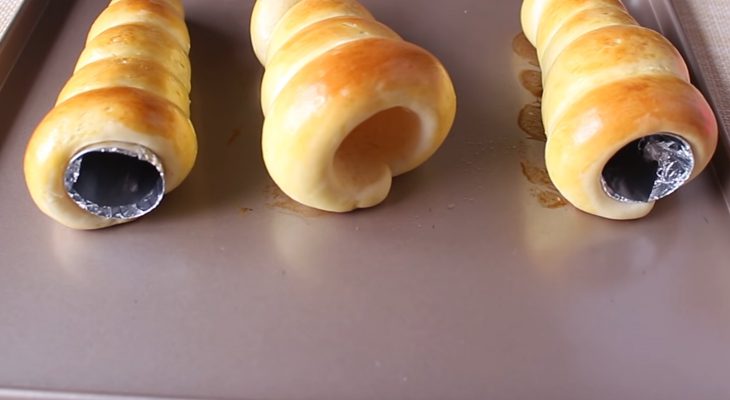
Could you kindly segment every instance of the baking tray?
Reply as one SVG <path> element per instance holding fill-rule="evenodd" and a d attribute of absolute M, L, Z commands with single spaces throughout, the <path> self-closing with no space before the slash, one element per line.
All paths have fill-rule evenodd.
<path fill-rule="evenodd" d="M 10 23 L 0 34 L 0 88 L 2 87 L 5 80 L 10 72 L 35 26 L 43 12 L 49 0 L 23 0 L 13 5 L 14 14 Z"/>
<path fill-rule="evenodd" d="M 396 179 L 389 199 L 376 208 L 340 215 L 320 213 L 295 205 L 272 186 L 261 161 L 258 89 L 262 73 L 249 45 L 248 24 L 252 1 L 186 1 L 193 63 L 192 117 L 199 136 L 200 155 L 193 173 L 156 211 L 136 222 L 101 231 L 75 232 L 53 222 L 34 208 L 25 188 L 20 161 L 31 130 L 47 111 L 71 72 L 90 24 L 107 2 L 92 0 L 51 1 L 0 94 L 0 221 L 0 397 L 63 399 L 135 396 L 266 399 L 472 399 L 652 399 L 729 398 L 730 392 L 730 269 L 728 263 L 730 216 L 715 175 L 709 171 L 660 203 L 648 218 L 631 222 L 610 221 L 586 215 L 564 204 L 543 177 L 542 142 L 530 138 L 530 105 L 537 99 L 528 89 L 531 66 L 519 46 L 519 1 L 363 0 L 378 18 L 439 56 L 451 73 L 459 96 L 459 110 L 452 133 L 438 153 L 420 169 Z M 666 1 L 635 1 L 628 4 L 642 21 L 675 30 L 677 21 L 657 12 Z"/>

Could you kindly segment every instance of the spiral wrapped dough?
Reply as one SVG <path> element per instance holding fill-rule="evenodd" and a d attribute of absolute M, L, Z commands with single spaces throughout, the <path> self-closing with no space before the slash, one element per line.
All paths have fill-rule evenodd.
<path fill-rule="evenodd" d="M 388 195 L 393 176 L 412 170 L 428 159 L 439 147 L 450 130 L 455 114 L 455 93 L 450 78 L 441 63 L 427 51 L 403 40 L 389 28 L 375 21 L 370 13 L 354 0 L 258 0 L 253 11 L 251 26 L 252 43 L 257 56 L 266 69 L 261 88 L 262 106 L 265 117 L 262 141 L 264 161 L 273 180 L 286 194 L 305 205 L 329 211 L 342 212 L 378 204 Z"/>
<path fill-rule="evenodd" d="M 190 43 L 181 0 L 113 0 L 92 25 L 83 51 L 72 75 L 60 93 L 55 105 L 36 128 L 25 152 L 24 169 L 27 185 L 33 200 L 43 212 L 64 225 L 79 229 L 95 229 L 131 220 L 153 209 L 165 193 L 177 187 L 189 173 L 196 157 L 197 147 L 195 133 L 189 118 L 190 66 L 188 55 Z"/>
<path fill-rule="evenodd" d="M 563 196 L 581 210 L 611 219 L 630 219 L 642 217 L 652 209 L 655 200 L 666 195 L 701 172 L 708 163 L 715 149 L 717 140 L 717 124 L 711 108 L 698 90 L 690 84 L 689 75 L 684 60 L 671 43 L 658 33 L 638 25 L 619 0 L 524 0 L 522 8 L 522 25 L 526 36 L 536 47 L 543 76 L 544 92 L 542 104 L 542 116 L 548 138 L 545 157 L 550 177 Z M 644 186 L 643 193 L 639 198 L 623 198 L 612 191 L 627 193 L 625 188 L 612 188 L 609 174 L 627 174 L 618 178 L 623 184 Z M 672 174 L 671 168 L 682 170 L 670 162 L 687 164 L 686 176 L 668 176 L 675 185 L 658 188 L 654 172 Z M 683 145 L 691 156 L 684 159 L 674 158 L 670 150 L 680 152 Z M 644 146 L 647 140 L 660 142 L 652 151 L 660 154 L 649 154 Z M 643 167 L 649 168 L 649 175 L 640 172 Z"/>

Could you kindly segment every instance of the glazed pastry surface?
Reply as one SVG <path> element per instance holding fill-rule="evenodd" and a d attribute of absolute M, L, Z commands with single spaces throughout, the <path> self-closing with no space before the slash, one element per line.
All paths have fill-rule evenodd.
<path fill-rule="evenodd" d="M 545 158 L 550 177 L 563 196 L 580 210 L 611 219 L 632 219 L 644 216 L 652 209 L 655 201 L 622 201 L 608 195 L 603 185 L 602 175 L 607 164 L 618 152 L 637 140 L 656 134 L 667 134 L 683 139 L 691 147 L 694 163 L 689 179 L 698 175 L 706 166 L 714 153 L 717 141 L 717 124 L 713 112 L 704 97 L 690 82 L 686 65 L 676 48 L 659 33 L 638 25 L 619 0 L 524 0 L 522 7 L 522 25 L 525 35 L 536 47 L 542 72 L 544 91 L 542 103 L 542 115 L 547 137 Z"/>
<path fill-rule="evenodd" d="M 87 211 L 72 200 L 64 185 L 64 174 L 74 155 L 86 148 L 108 143 L 124 148 L 144 148 L 158 156 L 164 176 L 164 191 L 170 191 L 177 187 L 189 173 L 196 157 L 197 147 L 195 133 L 189 118 L 190 64 L 188 56 L 189 40 L 181 0 L 113 0 L 91 26 L 86 43 L 72 75 L 61 91 L 54 106 L 33 132 L 25 154 L 24 169 L 27 186 L 34 201 L 43 212 L 64 225 L 78 229 L 94 229 L 129 221 L 125 219 L 106 218 Z"/>
<path fill-rule="evenodd" d="M 265 69 L 261 93 L 262 106 L 265 118 L 262 141 L 264 161 L 273 180 L 286 194 L 305 205 L 328 211 L 343 212 L 376 205 L 385 199 L 390 189 L 392 177 L 412 170 L 427 160 L 439 147 L 447 136 L 454 119 L 456 103 L 454 89 L 448 74 L 439 61 L 427 51 L 402 39 L 391 29 L 376 21 L 364 7 L 354 0 L 257 0 L 252 16 L 251 33 L 254 50 Z"/>

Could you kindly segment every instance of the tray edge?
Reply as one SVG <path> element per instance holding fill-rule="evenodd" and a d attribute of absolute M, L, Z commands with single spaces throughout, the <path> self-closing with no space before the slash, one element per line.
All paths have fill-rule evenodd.
<path fill-rule="evenodd" d="M 0 41 L 0 90 L 2 90 L 7 79 L 10 75 L 26 44 L 41 18 L 51 0 L 25 0 L 19 9 L 16 15 L 3 36 Z"/>

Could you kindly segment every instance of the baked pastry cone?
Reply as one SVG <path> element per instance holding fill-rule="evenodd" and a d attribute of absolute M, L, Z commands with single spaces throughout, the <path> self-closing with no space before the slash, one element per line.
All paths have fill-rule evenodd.
<path fill-rule="evenodd" d="M 447 136 L 455 116 L 455 92 L 449 76 L 439 61 L 427 51 L 402 39 L 389 28 L 375 21 L 370 13 L 355 0 L 257 0 L 251 20 L 252 43 L 257 56 L 266 69 L 261 90 L 262 106 L 265 117 L 262 141 L 264 162 L 273 180 L 290 197 L 306 205 L 327 211 L 342 212 L 378 204 L 388 195 L 393 177 L 416 168 L 435 152 Z"/>
<path fill-rule="evenodd" d="M 36 128 L 27 147 L 24 163 L 25 178 L 32 198 L 42 211 L 64 225 L 79 229 L 95 229 L 132 220 L 155 208 L 163 195 L 180 184 L 192 168 L 198 150 L 195 134 L 189 117 L 190 67 L 188 55 L 190 43 L 180 0 L 114 0 L 98 17 L 90 29 L 86 43 L 73 73 L 59 95 L 55 105 Z"/>
<path fill-rule="evenodd" d="M 566 199 L 582 211 L 613 219 L 632 219 L 644 216 L 652 209 L 654 201 L 669 194 L 705 169 L 715 149 L 717 140 L 717 122 L 710 107 L 700 92 L 691 85 L 685 62 L 672 44 L 658 33 L 638 25 L 619 0 L 524 0 L 522 7 L 522 25 L 526 36 L 537 48 L 544 84 L 542 114 L 547 136 L 546 163 L 552 181 Z"/>

